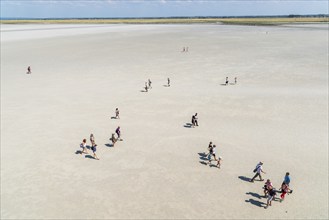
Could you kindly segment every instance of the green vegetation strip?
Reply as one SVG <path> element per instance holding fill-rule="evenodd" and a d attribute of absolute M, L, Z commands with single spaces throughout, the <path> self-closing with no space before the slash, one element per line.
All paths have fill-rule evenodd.
<path fill-rule="evenodd" d="M 195 24 L 206 23 L 210 24 L 215 23 L 231 24 L 248 25 L 272 25 L 288 23 L 298 23 L 329 22 L 329 17 L 296 17 L 292 18 L 286 17 L 280 17 L 276 18 L 160 18 L 138 19 L 46 19 L 24 20 L 1 20 L 0 23 L 3 24 Z"/>

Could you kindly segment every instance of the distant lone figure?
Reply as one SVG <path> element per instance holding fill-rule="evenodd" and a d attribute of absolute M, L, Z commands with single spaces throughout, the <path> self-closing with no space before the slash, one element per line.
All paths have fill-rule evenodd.
<path fill-rule="evenodd" d="M 29 65 L 27 69 L 27 74 L 31 74 L 31 67 Z"/>
<path fill-rule="evenodd" d="M 180 52 L 185 52 L 185 47 L 182 48 L 184 49 Z"/>
<path fill-rule="evenodd" d="M 229 82 L 228 77 L 226 77 L 225 85 L 227 86 Z"/>
<path fill-rule="evenodd" d="M 120 119 L 119 114 L 119 110 L 120 109 L 116 108 L 115 113 L 117 119 Z"/>
<path fill-rule="evenodd" d="M 120 127 L 119 125 L 115 131 L 118 137 L 117 139 L 120 139 L 121 135 Z"/>
<path fill-rule="evenodd" d="M 237 84 L 237 77 L 235 77 L 234 80 L 235 80 L 234 84 Z"/>
<path fill-rule="evenodd" d="M 152 83 L 150 79 L 148 79 L 148 86 L 151 90 L 152 86 L 151 85 Z"/>
<path fill-rule="evenodd" d="M 170 78 L 167 78 L 167 84 L 169 88 L 170 86 Z"/>

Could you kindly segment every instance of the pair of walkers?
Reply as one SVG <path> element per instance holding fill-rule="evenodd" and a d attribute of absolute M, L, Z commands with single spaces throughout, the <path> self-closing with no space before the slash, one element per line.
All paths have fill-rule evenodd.
<path fill-rule="evenodd" d="M 208 164 L 211 165 L 211 162 L 212 156 L 216 162 L 217 161 L 216 167 L 217 166 L 219 168 L 220 168 L 222 159 L 221 158 L 219 155 L 217 159 L 216 154 L 216 145 L 213 145 L 213 144 L 211 141 L 208 146 L 208 152 L 207 156 L 208 160 Z"/>
<path fill-rule="evenodd" d="M 110 139 L 111 141 L 114 148 L 116 142 L 119 140 L 121 141 L 122 140 L 121 137 L 121 132 L 120 127 L 119 125 L 115 131 L 116 135 L 117 133 L 117 138 L 116 138 L 114 133 L 113 132 Z"/>
<path fill-rule="evenodd" d="M 229 82 L 228 76 L 227 78 L 226 76 L 225 85 L 227 86 Z M 237 77 L 235 77 L 234 80 L 234 84 L 237 84 Z"/>
<path fill-rule="evenodd" d="M 97 146 L 97 144 L 95 142 L 94 136 L 92 133 L 90 136 L 91 148 L 92 152 L 93 150 L 93 155 L 94 159 L 100 160 L 99 159 L 96 154 Z M 83 139 L 82 144 L 81 142 L 80 146 L 82 149 L 81 154 L 84 153 L 89 154 L 88 149 L 87 151 L 86 139 Z"/>

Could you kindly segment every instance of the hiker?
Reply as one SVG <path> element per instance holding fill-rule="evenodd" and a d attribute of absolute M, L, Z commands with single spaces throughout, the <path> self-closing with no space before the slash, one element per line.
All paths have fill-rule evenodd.
<path fill-rule="evenodd" d="M 91 149 L 93 152 L 94 159 L 99 160 L 99 159 L 96 154 L 96 150 L 97 144 L 93 144 L 91 148 Z"/>
<path fill-rule="evenodd" d="M 197 113 L 195 113 L 194 118 L 195 125 L 198 126 L 198 122 Z"/>
<path fill-rule="evenodd" d="M 254 177 L 250 180 L 250 182 L 254 182 L 254 180 L 258 175 L 260 180 L 260 181 L 264 181 L 264 179 L 262 179 L 261 173 L 267 174 L 263 171 L 262 167 L 263 163 L 264 162 L 259 162 L 256 167 L 253 171 L 255 173 L 256 173 Z"/>
<path fill-rule="evenodd" d="M 93 134 L 90 134 L 90 139 L 91 145 L 94 145 L 95 143 L 95 139 Z"/>
<path fill-rule="evenodd" d="M 112 143 L 113 147 L 114 147 L 114 146 L 117 141 L 116 137 L 115 139 L 115 135 L 113 132 L 112 135 L 110 139 Z"/>
<path fill-rule="evenodd" d="M 271 185 L 268 189 L 268 196 L 267 203 L 266 207 L 263 208 L 267 209 L 269 205 L 270 207 L 271 205 L 272 200 L 274 200 L 276 195 L 276 191 Z"/>
<path fill-rule="evenodd" d="M 228 77 L 226 77 L 225 85 L 227 86 L 229 82 Z"/>
<path fill-rule="evenodd" d="M 290 181 L 290 173 L 288 172 L 286 172 L 282 185 L 285 184 L 287 184 L 289 187 Z"/>
<path fill-rule="evenodd" d="M 268 194 L 269 188 L 274 186 L 272 184 L 270 180 L 271 179 L 267 179 L 267 181 L 265 183 L 264 188 L 263 186 L 264 190 L 264 196 L 265 198 Z"/>
<path fill-rule="evenodd" d="M 213 156 L 215 161 L 217 161 L 216 156 L 216 145 L 212 145 L 214 146 L 212 147 L 210 153 L 210 157 L 208 157 L 209 159 L 209 165 L 211 165 L 211 157 Z"/>
<path fill-rule="evenodd" d="M 167 86 L 170 87 L 170 80 L 171 79 L 167 78 Z"/>
<path fill-rule="evenodd" d="M 207 149 L 208 151 L 207 155 L 205 152 L 206 156 L 207 158 L 210 154 L 211 156 L 211 151 L 213 146 L 212 143 L 213 142 L 210 142 Z"/>
<path fill-rule="evenodd" d="M 119 140 L 121 136 L 120 126 L 119 125 L 115 131 L 115 133 L 116 133 L 118 137 L 117 140 Z"/>
<path fill-rule="evenodd" d="M 195 115 L 192 115 L 191 124 L 192 122 L 192 126 L 194 129 L 195 125 Z"/>
<path fill-rule="evenodd" d="M 27 69 L 27 74 L 31 74 L 31 67 L 29 65 Z"/>
<path fill-rule="evenodd" d="M 284 199 L 286 194 L 288 193 L 288 194 L 293 192 L 294 191 L 290 189 L 288 184 L 285 183 L 284 182 L 279 190 L 281 190 L 280 201 L 281 203 Z"/>
<path fill-rule="evenodd" d="M 86 139 L 83 139 L 82 144 L 81 142 L 80 146 L 82 149 L 81 154 L 84 153 L 88 154 L 88 152 L 86 148 Z"/>
<path fill-rule="evenodd" d="M 235 81 L 234 84 L 237 84 L 237 77 L 235 77 L 234 80 Z"/>
<path fill-rule="evenodd" d="M 148 89 L 147 82 L 145 82 L 145 86 L 144 89 L 145 87 L 145 92 L 148 92 Z"/>
<path fill-rule="evenodd" d="M 151 90 L 152 86 L 151 85 L 152 83 L 150 79 L 148 79 L 148 86 Z"/>
<path fill-rule="evenodd" d="M 220 169 L 221 164 L 222 160 L 222 157 L 218 156 L 217 165 L 216 166 Z"/>
<path fill-rule="evenodd" d="M 119 114 L 119 109 L 117 107 L 115 111 L 116 119 L 120 119 Z"/>

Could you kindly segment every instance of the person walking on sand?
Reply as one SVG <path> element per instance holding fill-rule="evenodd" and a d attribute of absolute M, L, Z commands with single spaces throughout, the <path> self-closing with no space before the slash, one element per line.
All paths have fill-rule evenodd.
<path fill-rule="evenodd" d="M 88 152 L 86 148 L 86 139 L 83 139 L 82 144 L 81 142 L 80 146 L 82 149 L 81 154 L 84 153 L 88 154 Z"/>
<path fill-rule="evenodd" d="M 217 161 L 216 154 L 216 145 L 213 145 L 210 158 L 209 161 L 209 165 L 211 165 L 211 156 L 213 156 L 215 161 Z"/>
<path fill-rule="evenodd" d="M 272 200 L 274 200 L 276 195 L 276 191 L 271 185 L 268 190 L 268 194 L 267 205 L 263 208 L 267 209 L 269 205 L 270 207 L 271 205 Z"/>
<path fill-rule="evenodd" d="M 91 148 L 91 149 L 93 152 L 94 159 L 99 160 L 99 159 L 96 154 L 96 152 L 97 148 L 96 150 L 97 144 L 93 144 Z"/>
<path fill-rule="evenodd" d="M 144 87 L 146 92 L 148 92 L 148 86 L 146 81 L 145 83 L 145 87 Z"/>
<path fill-rule="evenodd" d="M 119 109 L 117 107 L 115 111 L 116 119 L 120 119 L 119 114 Z"/>
<path fill-rule="evenodd" d="M 148 79 L 148 86 L 151 90 L 152 88 L 151 83 L 152 85 L 152 83 L 150 79 Z"/>
<path fill-rule="evenodd" d="M 289 186 L 291 180 L 290 177 L 290 173 L 288 172 L 286 172 L 282 185 L 285 184 L 287 184 Z"/>
<path fill-rule="evenodd" d="M 266 179 L 268 180 L 265 182 L 265 184 L 263 188 L 264 188 L 264 197 L 266 198 L 268 194 L 270 187 L 274 187 L 273 186 L 271 182 L 270 179 Z"/>
<path fill-rule="evenodd" d="M 112 135 L 110 139 L 112 143 L 113 147 L 114 147 L 114 146 L 117 141 L 116 137 L 115 139 L 115 135 L 113 132 Z"/>
<path fill-rule="evenodd" d="M 195 125 L 195 115 L 192 115 L 191 124 L 192 122 L 192 126 L 194 129 Z"/>
<path fill-rule="evenodd" d="M 289 185 L 285 183 L 284 182 L 279 190 L 281 190 L 280 201 L 281 203 L 284 199 L 286 194 L 288 193 L 288 194 L 293 192 L 293 190 L 290 190 Z"/>
<path fill-rule="evenodd" d="M 194 117 L 195 125 L 198 126 L 198 121 L 197 114 L 199 113 L 195 113 Z"/>
<path fill-rule="evenodd" d="M 223 160 L 221 156 L 218 156 L 217 165 L 216 165 L 220 170 L 220 168 L 222 161 Z"/>
<path fill-rule="evenodd" d="M 29 65 L 27 69 L 27 74 L 31 74 L 31 67 Z"/>
<path fill-rule="evenodd" d="M 234 79 L 234 83 L 236 86 L 237 82 L 237 77 L 235 77 Z"/>
<path fill-rule="evenodd" d="M 120 127 L 119 125 L 115 131 L 115 133 L 116 133 L 118 137 L 117 136 L 117 140 L 120 140 L 121 134 Z"/>
<path fill-rule="evenodd" d="M 95 143 L 95 139 L 93 134 L 90 134 L 90 139 L 91 145 L 94 145 Z"/>
<path fill-rule="evenodd" d="M 225 85 L 227 86 L 229 82 L 228 77 L 226 77 Z"/>
<path fill-rule="evenodd" d="M 214 148 L 213 147 L 212 143 L 211 141 L 208 147 L 208 152 L 209 150 L 208 157 L 208 164 L 211 165 L 211 156 L 212 158 Z"/>
<path fill-rule="evenodd" d="M 213 146 L 211 140 L 210 142 L 207 149 L 208 151 L 207 155 L 205 152 L 205 154 L 207 158 L 210 154 L 211 156 L 211 150 Z"/>
<path fill-rule="evenodd" d="M 170 78 L 167 78 L 167 86 L 170 87 Z"/>
<path fill-rule="evenodd" d="M 253 172 L 256 173 L 254 177 L 250 180 L 250 182 L 254 182 L 254 180 L 258 175 L 260 180 L 260 181 L 264 181 L 264 179 L 262 179 L 261 173 L 267 174 L 263 171 L 262 164 L 263 166 L 263 162 L 259 162 Z"/>

